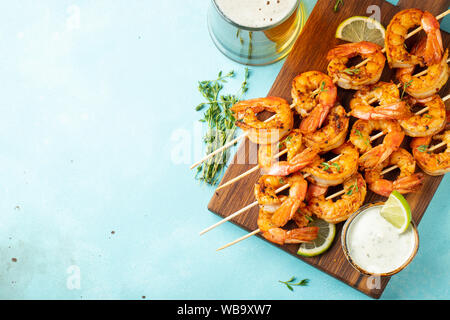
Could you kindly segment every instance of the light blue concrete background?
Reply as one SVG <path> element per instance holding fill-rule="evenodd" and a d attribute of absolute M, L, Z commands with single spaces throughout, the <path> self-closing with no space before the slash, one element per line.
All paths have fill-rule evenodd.
<path fill-rule="evenodd" d="M 157 1 L 3 1 L 0 5 L 0 84 L 1 90 L 0 147 L 0 299 L 128 299 L 219 299 L 369 299 L 365 295 L 255 237 L 219 253 L 215 252 L 216 248 L 246 233 L 232 224 L 226 224 L 199 238 L 198 231 L 220 220 L 206 209 L 214 189 L 198 184 L 188 166 L 196 159 L 193 151 L 200 141 L 193 139 L 195 125 L 201 114 L 193 110 L 202 99 L 197 90 L 197 80 L 213 79 L 219 70 L 236 70 L 237 76 L 228 86 L 233 93 L 240 85 L 244 68 L 221 55 L 211 43 L 206 26 L 207 1 L 195 0 Z M 391 280 L 384 294 L 383 299 L 449 299 L 449 206 L 450 178 L 445 177 L 419 226 L 421 242 L 419 253 L 410 266 Z M 265 96 L 282 65 L 281 61 L 271 66 L 252 68 L 248 97 Z M 175 164 L 173 155 L 176 135 L 181 133 L 193 140 L 190 158 Z M 293 293 L 278 282 L 294 276 L 310 279 L 309 287 L 296 288 Z M 309 12 L 316 1 L 305 1 Z M 448 18 L 444 25 L 449 30 Z"/>

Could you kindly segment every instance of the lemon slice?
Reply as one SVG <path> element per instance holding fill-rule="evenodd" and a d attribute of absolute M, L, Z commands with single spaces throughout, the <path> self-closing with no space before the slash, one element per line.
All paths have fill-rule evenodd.
<path fill-rule="evenodd" d="M 394 190 L 390 195 L 388 199 L 385 203 L 380 212 L 381 216 L 389 222 L 398 229 L 399 233 L 403 233 L 409 226 L 411 221 L 411 210 L 409 205 L 405 198 L 397 191 Z"/>
<path fill-rule="evenodd" d="M 363 16 L 353 16 L 343 21 L 338 27 L 336 31 L 335 37 L 346 41 L 353 42 L 367 41 L 375 43 L 383 47 L 384 46 L 385 30 L 382 24 L 375 19 Z"/>
<path fill-rule="evenodd" d="M 317 218 L 308 224 L 308 226 L 315 226 L 319 227 L 318 237 L 314 241 L 300 244 L 297 254 L 304 256 L 310 257 L 315 256 L 321 254 L 327 250 L 331 245 L 335 236 L 336 230 L 335 225 L 327 222 L 323 220 Z"/>

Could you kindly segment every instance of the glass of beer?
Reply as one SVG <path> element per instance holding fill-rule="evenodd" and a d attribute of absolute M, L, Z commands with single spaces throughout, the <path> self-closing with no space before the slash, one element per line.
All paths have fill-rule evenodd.
<path fill-rule="evenodd" d="M 211 0 L 208 15 L 208 24 L 209 32 L 217 48 L 230 59 L 246 65 L 263 65 L 272 63 L 285 57 L 293 46 L 304 24 L 306 17 L 304 7 L 300 0 Z"/>

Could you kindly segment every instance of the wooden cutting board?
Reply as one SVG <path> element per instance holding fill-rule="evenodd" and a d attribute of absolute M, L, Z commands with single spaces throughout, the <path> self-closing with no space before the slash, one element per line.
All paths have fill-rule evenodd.
<path fill-rule="evenodd" d="M 336 1 L 326 0 L 318 0 L 301 33 L 268 94 L 270 96 L 279 96 L 291 102 L 290 92 L 292 79 L 300 73 L 311 70 L 318 70 L 326 73 L 327 61 L 325 57 L 329 50 L 343 41 L 334 38 L 335 31 L 340 22 L 351 16 L 359 15 L 367 16 L 366 11 L 369 6 L 376 5 L 381 8 L 381 23 L 386 27 L 393 16 L 399 11 L 406 8 L 417 8 L 428 11 L 435 15 L 442 13 L 450 6 L 450 0 L 435 0 L 431 1 L 417 0 L 400 0 L 397 7 L 382 0 L 361 0 L 345 1 L 337 13 L 332 10 Z M 343 223 L 339 223 L 337 227 L 337 233 L 332 247 L 325 253 L 319 256 L 310 258 L 301 257 L 296 254 L 298 245 L 280 245 L 272 244 L 370 296 L 376 298 L 380 297 L 390 278 L 382 277 L 380 285 L 376 288 L 371 289 L 374 285 L 373 279 L 362 275 L 348 263 L 341 249 L 340 234 Z M 253 187 L 261 174 L 257 171 L 230 186 L 215 192 L 208 206 L 209 210 L 224 218 L 256 200 L 253 194 Z M 417 193 L 407 195 L 406 197 L 412 209 L 414 222 L 419 223 L 442 178 L 426 176 L 422 189 Z M 248 159 L 248 150 L 256 147 L 246 139 L 241 144 L 231 164 L 224 175 L 221 183 L 228 181 L 255 166 L 255 159 Z M 230 221 L 249 231 L 257 230 L 257 223 L 258 207 L 257 206 Z M 338 96 L 342 105 L 348 110 L 348 103 L 354 91 L 339 89 Z M 385 200 L 385 198 L 368 191 L 365 203 L 371 203 Z M 394 78 L 393 73 L 386 64 L 381 80 L 388 81 Z M 449 47 L 450 41 L 450 34 L 442 32 L 444 47 Z M 450 86 L 448 83 L 439 93 L 442 97 L 448 94 Z M 409 146 L 410 138 L 404 140 L 404 146 Z M 232 164 L 242 162 L 243 155 L 247 164 Z M 239 154 L 240 161 L 236 161 Z"/>

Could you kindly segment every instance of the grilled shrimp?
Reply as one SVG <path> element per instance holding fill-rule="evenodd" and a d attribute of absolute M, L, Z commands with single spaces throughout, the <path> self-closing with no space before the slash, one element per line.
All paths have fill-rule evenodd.
<path fill-rule="evenodd" d="M 317 128 L 321 127 L 330 109 L 335 103 L 337 99 L 337 89 L 332 80 L 328 75 L 318 71 L 307 71 L 295 77 L 292 83 L 291 95 L 297 112 L 304 118 L 301 123 L 300 128 L 303 133 L 309 133 L 314 132 Z M 317 90 L 320 91 L 316 94 L 312 93 Z"/>
<path fill-rule="evenodd" d="M 360 173 L 356 173 L 343 183 L 344 193 L 341 198 L 335 201 L 330 199 L 326 200 L 323 194 L 317 197 L 313 197 L 308 203 L 306 210 L 309 214 L 314 214 L 319 218 L 331 223 L 338 223 L 347 219 L 351 215 L 363 204 L 367 191 L 366 183 Z"/>
<path fill-rule="evenodd" d="M 331 109 L 322 127 L 313 133 L 303 135 L 304 143 L 307 147 L 318 150 L 319 152 L 323 153 L 338 147 L 344 143 L 346 138 L 349 125 L 349 119 L 344 108 L 340 105 L 337 105 Z"/>
<path fill-rule="evenodd" d="M 299 129 L 294 129 L 286 138 L 283 142 L 288 151 L 287 157 L 287 161 L 273 162 L 268 166 L 262 166 L 265 174 L 280 176 L 286 176 L 302 169 L 318 158 L 318 152 L 316 149 L 304 146 L 302 142 L 302 136 Z M 260 165 L 269 163 L 266 154 L 268 152 L 263 150 L 268 148 L 266 147 L 262 147 L 263 151 L 261 153 L 263 159 Z"/>
<path fill-rule="evenodd" d="M 337 160 L 331 161 L 326 161 L 320 157 L 310 165 L 306 167 L 303 171 L 309 173 L 310 175 L 307 179 L 311 182 L 319 186 L 334 186 L 340 184 L 357 172 L 359 154 L 356 148 L 350 143 L 346 143 L 341 146 L 333 150 L 333 153 L 341 155 Z"/>
<path fill-rule="evenodd" d="M 268 97 L 264 98 L 258 98 L 249 100 L 241 101 L 235 104 L 231 109 L 236 119 L 236 125 L 246 131 L 250 140 L 255 143 L 260 144 L 270 144 L 278 141 L 290 132 L 293 126 L 293 114 L 287 101 L 281 98 L 275 97 Z M 274 119 L 266 122 L 261 121 L 257 118 L 257 114 L 265 110 L 276 113 Z"/>
<path fill-rule="evenodd" d="M 421 186 L 423 182 L 424 176 L 422 173 L 415 173 L 415 165 L 416 163 L 413 156 L 406 150 L 401 148 L 395 151 L 381 164 L 373 168 L 366 170 L 365 177 L 367 183 L 370 190 L 380 195 L 388 197 L 394 189 L 403 194 L 411 192 L 416 192 Z M 400 173 L 396 180 L 392 181 L 383 178 L 382 170 L 386 167 L 395 165 L 400 169 Z"/>
<path fill-rule="evenodd" d="M 419 65 L 423 66 L 425 64 L 429 66 L 440 62 L 442 57 L 443 49 L 442 41 L 439 24 L 437 20 L 431 13 L 417 9 L 407 9 L 401 11 L 395 15 L 389 24 L 386 31 L 385 41 L 386 55 L 390 68 L 404 68 Z M 414 54 L 408 52 L 404 45 L 408 30 L 419 25 L 422 26 L 427 35 L 426 42 L 421 56 Z"/>
<path fill-rule="evenodd" d="M 330 61 L 328 65 L 328 75 L 336 82 L 338 86 L 347 89 L 352 89 L 359 90 L 365 85 L 374 84 L 380 79 L 385 63 L 385 57 L 381 51 L 382 47 L 374 43 L 363 41 L 364 42 L 342 44 L 336 47 L 328 52 L 327 57 Z M 369 61 L 364 65 L 358 68 L 350 68 L 345 65 L 349 62 L 349 59 L 358 55 L 365 59 L 369 59 Z"/>
<path fill-rule="evenodd" d="M 258 226 L 261 231 L 263 236 L 268 240 L 281 245 L 285 243 L 297 243 L 314 240 L 317 236 L 318 228 L 314 227 L 299 228 L 287 231 L 281 228 L 290 220 L 293 218 L 305 198 L 307 191 L 307 183 L 301 175 L 295 175 L 286 178 L 271 176 L 262 176 L 259 180 L 254 189 L 256 198 L 261 206 L 257 222 Z M 276 189 L 285 184 L 290 183 L 289 197 L 282 196 L 278 197 L 275 193 Z"/>
<path fill-rule="evenodd" d="M 447 130 L 439 134 L 432 136 L 422 137 L 418 138 L 414 138 L 411 143 L 412 152 L 420 168 L 426 173 L 433 176 L 442 175 L 450 171 L 450 130 Z M 446 142 L 446 150 L 442 152 L 433 152 L 427 151 L 431 144 L 432 140 L 441 140 Z"/>
<path fill-rule="evenodd" d="M 382 81 L 364 88 L 356 92 L 353 99 L 350 101 L 351 115 L 357 118 L 366 120 L 389 119 L 403 119 L 408 118 L 411 114 L 405 102 L 400 99 L 400 94 L 397 85 L 391 82 L 381 82 Z M 377 99 L 374 101 L 380 105 L 374 107 L 368 102 L 372 100 Z"/>
<path fill-rule="evenodd" d="M 428 111 L 419 115 L 412 115 L 407 119 L 399 121 L 399 123 L 404 130 L 406 135 L 414 137 L 422 137 L 432 135 L 442 130 L 446 124 L 446 108 L 442 99 L 437 94 L 425 99 L 418 100 L 408 96 L 407 103 L 411 106 L 418 104 L 425 107 L 428 107 Z"/>
<path fill-rule="evenodd" d="M 404 91 L 410 95 L 418 99 L 425 98 L 437 93 L 446 83 L 448 79 L 449 71 L 447 62 L 448 56 L 448 49 L 446 49 L 445 53 L 440 61 L 427 67 L 427 73 L 418 77 L 413 75 L 415 67 L 411 67 L 401 68 L 397 70 L 396 75 L 397 79 L 403 84 Z M 423 56 L 423 51 L 426 43 L 426 39 L 424 39 L 415 46 L 410 52 L 419 56 Z"/>
<path fill-rule="evenodd" d="M 355 121 L 350 134 L 350 140 L 358 149 L 360 153 L 363 153 L 358 160 L 359 165 L 366 169 L 378 165 L 388 158 L 393 151 L 397 150 L 403 140 L 404 136 L 405 135 L 400 126 L 395 120 L 360 120 Z M 372 148 L 370 141 L 370 134 L 375 130 L 379 130 L 384 132 L 385 136 L 382 143 Z"/>

